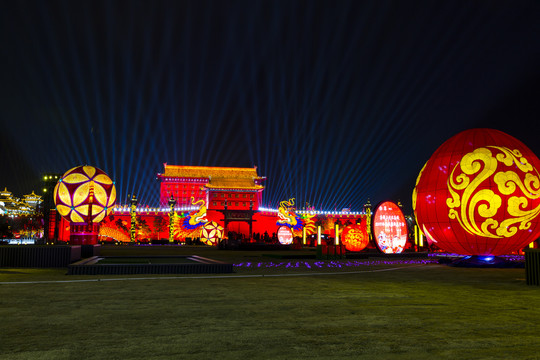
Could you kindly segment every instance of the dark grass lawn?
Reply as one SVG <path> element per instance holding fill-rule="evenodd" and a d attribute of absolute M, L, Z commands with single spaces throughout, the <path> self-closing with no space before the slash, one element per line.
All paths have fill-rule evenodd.
<path fill-rule="evenodd" d="M 378 264 L 321 274 L 322 269 L 296 270 L 277 268 L 236 268 L 237 273 L 215 278 L 211 276 L 124 276 L 120 277 L 66 276 L 66 269 L 0 269 L 0 358 L 7 359 L 293 359 L 301 358 L 352 359 L 540 359 L 540 287 L 525 286 L 524 269 L 477 269 L 455 268 L 438 265 L 399 265 Z M 222 256 L 256 260 L 260 254 L 236 253 Z M 5 284 L 16 281 L 70 281 L 79 279 L 91 281 Z M 215 258 L 204 252 L 198 255 Z M 272 261 L 260 256 L 259 261 Z"/>

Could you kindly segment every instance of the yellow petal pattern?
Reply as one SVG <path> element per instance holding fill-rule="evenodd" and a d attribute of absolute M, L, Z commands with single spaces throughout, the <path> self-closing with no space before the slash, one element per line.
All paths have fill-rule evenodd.
<path fill-rule="evenodd" d="M 113 208 L 116 201 L 116 189 L 114 185 L 113 184 L 111 191 L 108 201 L 108 202 L 107 206 Z"/>
<path fill-rule="evenodd" d="M 89 178 L 83 174 L 77 173 L 72 173 L 63 178 L 62 181 L 68 184 L 75 184 L 87 181 L 89 180 Z"/>
<path fill-rule="evenodd" d="M 57 193 L 58 195 L 58 189 L 61 183 L 62 182 L 58 182 L 55 187 L 54 190 L 53 194 L 53 198 L 56 205 Z"/>
<path fill-rule="evenodd" d="M 68 206 L 72 206 L 72 204 L 71 197 L 69 191 L 63 182 L 62 182 L 58 184 L 57 198 L 56 196 L 55 199 L 60 199 L 64 204 Z"/>
<path fill-rule="evenodd" d="M 93 205 L 92 206 L 92 215 L 95 216 L 102 212 L 103 212 L 104 208 L 105 207 L 101 206 L 95 204 Z"/>
<path fill-rule="evenodd" d="M 106 185 L 108 185 L 112 184 L 112 180 L 105 174 L 98 174 L 93 180 L 96 182 Z"/>
<path fill-rule="evenodd" d="M 86 173 L 87 174 L 89 178 L 92 178 L 95 174 L 96 172 L 96 168 L 91 166 L 84 166 L 83 169 L 84 173 Z"/>
<path fill-rule="evenodd" d="M 71 208 L 67 206 L 63 205 L 58 205 L 56 206 L 57 210 L 62 217 L 67 216 L 71 210 Z"/>
<path fill-rule="evenodd" d="M 72 210 L 70 217 L 71 222 L 78 223 L 82 223 L 86 222 L 84 220 L 77 212 L 73 211 Z"/>
<path fill-rule="evenodd" d="M 76 206 L 76 211 L 78 212 L 83 216 L 88 216 L 89 214 L 89 205 L 81 205 L 77 207 Z"/>
<path fill-rule="evenodd" d="M 73 195 L 73 205 L 76 206 L 80 205 L 83 202 L 87 199 L 89 194 L 90 182 L 87 182 L 78 187 Z"/>
<path fill-rule="evenodd" d="M 97 215 L 93 220 L 94 224 L 95 223 L 101 222 L 104 218 L 105 216 L 105 212 L 103 211 Z"/>
<path fill-rule="evenodd" d="M 107 194 L 105 190 L 100 184 L 96 183 L 94 183 L 94 203 L 96 203 L 96 202 L 100 204 L 105 205 L 107 204 Z"/>

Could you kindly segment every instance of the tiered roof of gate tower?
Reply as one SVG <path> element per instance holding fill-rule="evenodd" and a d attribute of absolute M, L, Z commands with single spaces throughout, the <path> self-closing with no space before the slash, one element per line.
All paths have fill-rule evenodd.
<path fill-rule="evenodd" d="M 175 165 L 164 163 L 164 173 L 156 175 L 161 182 L 160 189 L 160 204 L 164 207 L 172 197 L 180 206 L 188 206 L 200 200 L 205 200 L 209 209 L 215 209 L 224 208 L 225 204 L 232 209 L 257 209 L 261 200 L 261 194 L 264 189 L 262 182 L 267 178 L 258 175 L 256 166 L 249 168 L 227 167 L 185 166 Z"/>

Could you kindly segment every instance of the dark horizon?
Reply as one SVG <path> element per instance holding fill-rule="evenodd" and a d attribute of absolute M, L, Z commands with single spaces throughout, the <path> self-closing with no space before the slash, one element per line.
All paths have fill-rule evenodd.
<path fill-rule="evenodd" d="M 116 181 L 120 203 L 135 192 L 142 204 L 158 205 L 159 184 L 155 175 L 163 171 L 163 164 L 247 167 L 258 166 L 259 175 L 268 177 L 262 199 L 265 206 L 276 206 L 280 200 L 295 197 L 300 208 L 307 201 L 318 209 L 331 210 L 351 207 L 357 212 L 369 197 L 372 205 L 385 200 L 401 200 L 410 214 L 412 190 L 419 170 L 437 148 L 450 137 L 468 128 L 495 128 L 517 138 L 539 156 L 540 84 L 540 28 L 537 16 L 540 5 L 533 2 L 438 2 L 278 1 L 127 1 L 20 1 L 3 3 L 1 30 L 3 43 L 0 138 L 1 145 L 0 186 L 20 197 L 34 190 L 41 195 L 40 179 L 44 173 L 62 173 L 75 166 L 87 164 L 101 168 Z"/>

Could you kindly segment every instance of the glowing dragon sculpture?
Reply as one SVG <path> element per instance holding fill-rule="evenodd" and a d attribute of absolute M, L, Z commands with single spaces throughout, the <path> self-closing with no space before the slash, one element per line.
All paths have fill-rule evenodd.
<path fill-rule="evenodd" d="M 276 224 L 279 226 L 286 226 L 290 228 L 294 231 L 300 231 L 302 228 L 302 221 L 299 216 L 295 213 L 293 209 L 294 203 L 294 198 L 287 201 L 281 201 L 278 211 L 278 220 Z"/>
<path fill-rule="evenodd" d="M 303 224 L 303 226 L 306 230 L 306 235 L 316 234 L 316 230 L 315 221 L 314 222 L 315 215 L 314 214 L 302 214 L 301 217 Z M 294 236 L 302 236 L 302 232 L 300 231 L 294 231 Z"/>
<path fill-rule="evenodd" d="M 203 225 L 209 221 L 206 217 L 207 213 L 207 209 L 206 204 L 204 200 L 195 201 L 194 197 L 191 197 L 191 201 L 192 205 L 199 205 L 199 209 L 188 214 L 182 213 L 180 214 L 174 213 L 173 224 L 174 229 L 173 230 L 174 238 L 180 240 L 184 239 L 187 237 L 199 237 Z"/>
<path fill-rule="evenodd" d="M 193 230 L 198 228 L 208 221 L 206 218 L 207 208 L 204 200 L 200 200 L 196 202 L 194 201 L 194 197 L 191 198 L 192 205 L 196 205 L 201 204 L 198 210 L 191 213 L 183 219 L 183 227 L 187 230 Z"/>

